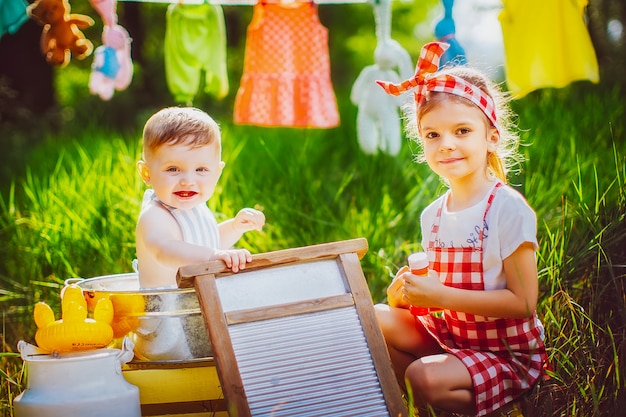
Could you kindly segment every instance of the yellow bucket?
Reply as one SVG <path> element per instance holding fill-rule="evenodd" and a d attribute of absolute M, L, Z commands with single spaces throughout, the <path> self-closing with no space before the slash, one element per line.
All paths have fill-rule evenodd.
<path fill-rule="evenodd" d="M 181 364 L 151 362 L 147 363 L 137 362 L 131 362 L 124 365 L 122 372 L 126 380 L 139 388 L 139 392 L 142 416 L 203 417 L 228 417 L 227 404 L 223 396 L 221 386 L 213 359 L 190 361 Z"/>

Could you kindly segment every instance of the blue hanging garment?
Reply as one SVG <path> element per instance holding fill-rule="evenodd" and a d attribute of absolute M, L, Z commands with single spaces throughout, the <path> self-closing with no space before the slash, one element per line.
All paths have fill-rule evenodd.
<path fill-rule="evenodd" d="M 454 0 L 441 0 L 444 8 L 444 16 L 436 25 L 434 30 L 435 36 L 439 41 L 448 43 L 450 46 L 441 58 L 440 63 L 440 67 L 448 65 L 463 65 L 467 63 L 466 58 L 465 51 L 456 38 L 455 34 L 456 32 L 455 23 L 452 16 L 452 11 L 454 3 Z"/>

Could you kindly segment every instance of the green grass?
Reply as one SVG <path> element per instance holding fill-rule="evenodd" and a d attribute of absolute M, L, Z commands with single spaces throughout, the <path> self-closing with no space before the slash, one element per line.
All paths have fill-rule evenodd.
<path fill-rule="evenodd" d="M 626 139 L 624 133 L 624 103 L 621 92 L 582 84 L 565 89 L 539 91 L 515 103 L 527 158 L 522 175 L 511 179 L 527 197 L 539 218 L 540 316 L 544 322 L 551 364 L 551 381 L 534 392 L 536 416 L 617 416 L 625 407 L 626 302 L 624 289 L 626 273 Z M 221 219 L 234 215 L 242 206 L 256 206 L 264 211 L 268 223 L 262 232 L 249 232 L 239 243 L 254 253 L 360 237 L 368 238 L 369 251 L 361 261 L 374 301 L 384 301 L 384 290 L 409 253 L 419 249 L 419 213 L 444 187 L 426 166 L 412 163 L 412 146 L 408 141 L 398 157 L 363 155 L 357 147 L 354 130 L 354 108 L 342 104 L 342 127 L 326 130 L 267 129 L 232 125 L 228 120 L 219 120 L 223 128 L 225 170 L 210 206 Z M 140 125 L 134 133 L 110 133 L 93 128 L 69 136 L 53 135 L 29 155 L 27 169 L 4 184 L 0 202 L 0 299 L 3 315 L 4 352 L 14 351 L 18 339 L 33 340 L 32 306 L 38 301 L 47 301 L 58 312 L 58 293 L 65 279 L 128 272 L 134 255 L 134 225 L 139 209 L 143 186 L 133 165 L 139 156 Z M 0 357 L 2 368 L 1 406 L 8 417 L 12 399 L 25 387 L 19 358 L 7 353 Z"/>

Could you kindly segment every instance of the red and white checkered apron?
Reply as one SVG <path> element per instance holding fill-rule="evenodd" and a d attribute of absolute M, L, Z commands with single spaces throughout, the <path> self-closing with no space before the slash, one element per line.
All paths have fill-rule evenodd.
<path fill-rule="evenodd" d="M 471 375 L 474 388 L 477 416 L 483 416 L 512 401 L 532 387 L 542 373 L 543 366 L 547 358 L 541 335 L 542 331 L 537 324 L 535 314 L 527 319 L 508 319 L 487 317 L 448 310 L 444 310 L 442 318 L 429 315 L 417 317 L 445 351 L 457 356 L 465 365 Z M 435 246 L 442 210 L 446 199 L 444 198 L 437 212 L 430 236 L 428 250 L 431 268 L 439 273 L 445 285 L 457 288 L 473 290 L 484 290 L 483 277 L 483 235 L 481 231 L 478 245 L 474 248 L 441 248 Z M 483 218 L 483 226 L 495 195 L 502 183 L 497 183 L 488 199 Z"/>
<path fill-rule="evenodd" d="M 319 21 L 316 4 L 312 2 L 301 2 L 285 3 L 261 1 L 254 6 L 252 20 L 248 27 L 243 72 L 234 107 L 234 122 L 238 124 L 249 124 L 261 126 L 269 126 L 331 128 L 339 125 L 339 114 L 330 76 L 330 64 L 327 29 Z"/>

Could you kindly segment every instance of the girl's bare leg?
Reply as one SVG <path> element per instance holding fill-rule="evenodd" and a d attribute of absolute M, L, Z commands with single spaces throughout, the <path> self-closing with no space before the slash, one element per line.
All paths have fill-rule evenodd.
<path fill-rule="evenodd" d="M 442 410 L 466 414 L 475 414 L 473 386 L 469 372 L 460 360 L 454 356 L 446 353 L 407 309 L 390 307 L 383 304 L 377 304 L 375 310 L 378 322 L 386 341 L 393 367 L 401 387 L 406 391 L 406 383 L 410 384 L 413 399 L 419 408 L 423 408 L 425 403 Z"/>
<path fill-rule="evenodd" d="M 391 359 L 393 367 L 401 387 L 404 389 L 405 385 L 405 374 L 407 367 L 417 359 L 423 356 L 443 352 L 439 345 L 434 341 L 430 335 L 407 309 L 390 307 L 384 304 L 379 304 L 375 306 L 376 317 L 386 342 Z"/>
<path fill-rule="evenodd" d="M 414 361 L 407 367 L 405 375 L 414 392 L 419 394 L 425 402 L 437 408 L 448 411 L 465 414 L 475 414 L 475 399 L 471 377 L 465 365 L 454 355 L 442 353 L 423 357 Z"/>

